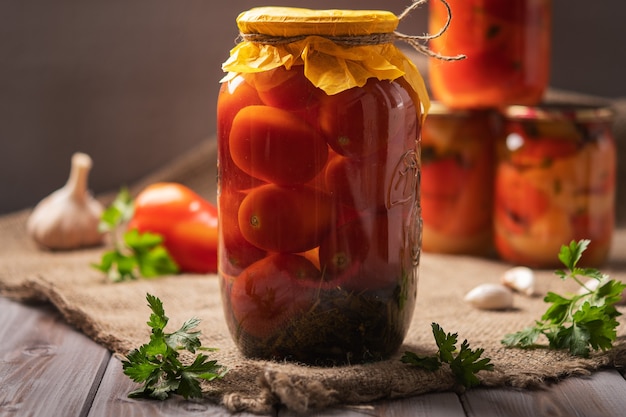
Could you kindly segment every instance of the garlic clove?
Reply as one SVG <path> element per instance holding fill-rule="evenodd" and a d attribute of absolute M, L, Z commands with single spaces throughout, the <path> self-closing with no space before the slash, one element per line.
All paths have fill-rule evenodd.
<path fill-rule="evenodd" d="M 505 310 L 513 307 L 513 292 L 507 287 L 500 284 L 486 283 L 478 286 L 469 291 L 464 298 L 464 300 L 476 308 L 486 310 Z"/>
<path fill-rule="evenodd" d="M 517 292 L 519 292 L 528 296 L 532 296 L 536 295 L 535 286 L 535 275 L 532 269 L 523 266 L 519 266 L 508 269 L 501 277 L 501 283 L 506 286 Z"/>
<path fill-rule="evenodd" d="M 597 289 L 600 283 L 601 282 L 595 279 L 591 279 L 584 283 L 585 287 L 581 287 L 578 291 L 578 294 L 581 295 L 586 293 L 589 291 L 593 291 Z"/>
<path fill-rule="evenodd" d="M 70 176 L 65 186 L 55 191 L 43 199 L 37 204 L 28 218 L 26 226 L 27 232 L 40 246 L 54 250 L 66 250 L 98 245 L 104 241 L 104 234 L 97 229 L 104 209 L 101 203 L 91 196 L 87 189 L 88 176 L 92 166 L 92 159 L 86 154 L 77 152 L 72 156 Z"/>

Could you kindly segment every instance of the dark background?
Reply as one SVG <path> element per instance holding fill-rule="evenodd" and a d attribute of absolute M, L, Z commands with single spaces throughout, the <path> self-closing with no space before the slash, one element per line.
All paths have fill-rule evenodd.
<path fill-rule="evenodd" d="M 0 214 L 32 206 L 67 180 L 71 153 L 82 150 L 95 159 L 89 186 L 95 193 L 115 191 L 122 185 L 129 184 L 214 136 L 216 97 L 222 72 L 220 66 L 235 43 L 237 33 L 235 19 L 238 13 L 253 6 L 278 5 L 323 8 L 387 9 L 399 14 L 410 2 L 406 0 L 331 1 L 327 0 L 277 1 L 142 0 L 0 0 Z M 626 3 L 613 1 L 554 0 L 554 7 L 551 87 L 613 98 L 626 97 L 624 35 L 623 19 Z M 413 14 L 400 28 L 404 33 L 421 34 L 426 32 L 427 6 Z"/>

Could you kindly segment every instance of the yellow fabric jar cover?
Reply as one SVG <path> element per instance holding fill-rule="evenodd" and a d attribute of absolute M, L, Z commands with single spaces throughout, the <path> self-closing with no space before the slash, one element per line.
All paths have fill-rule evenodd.
<path fill-rule="evenodd" d="M 347 44 L 343 42 L 336 42 L 336 38 L 348 39 L 352 37 L 385 34 L 393 34 L 399 23 L 399 18 L 389 11 L 359 10 L 316 10 L 286 7 L 257 7 L 242 13 L 237 17 L 237 25 L 244 38 L 246 34 L 261 35 L 272 38 L 284 38 L 284 42 L 261 42 L 243 41 L 230 50 L 230 57 L 221 67 L 228 73 L 221 81 L 228 81 L 240 73 L 252 73 L 266 71 L 282 66 L 289 69 L 294 65 L 304 65 L 305 76 L 317 87 L 332 95 L 351 88 L 363 86 L 370 77 L 382 80 L 393 80 L 404 77 L 416 94 L 423 108 L 423 115 L 427 113 L 429 106 L 428 94 L 422 77 L 415 65 L 391 42 L 368 44 Z"/>

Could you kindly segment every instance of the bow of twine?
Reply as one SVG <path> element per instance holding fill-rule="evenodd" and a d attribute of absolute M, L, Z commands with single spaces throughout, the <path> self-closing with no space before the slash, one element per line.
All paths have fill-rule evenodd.
<path fill-rule="evenodd" d="M 465 55 L 461 54 L 454 56 L 450 56 L 442 55 L 431 50 L 420 42 L 428 41 L 440 37 L 446 32 L 450 24 L 452 17 L 452 11 L 446 0 L 439 0 L 445 7 L 447 11 L 447 18 L 443 27 L 436 34 L 414 35 L 409 35 L 396 31 L 393 34 L 395 39 L 406 43 L 419 52 L 427 56 L 447 61 L 453 61 L 465 59 Z M 413 3 L 404 10 L 398 17 L 399 21 L 401 21 L 407 17 L 410 13 L 429 1 L 430 0 L 413 0 Z"/>
<path fill-rule="evenodd" d="M 421 43 L 440 37 L 449 27 L 452 16 L 452 12 L 450 7 L 446 0 L 440 0 L 447 9 L 447 20 L 443 27 L 435 34 L 415 35 L 409 35 L 396 31 L 389 33 L 377 33 L 368 35 L 330 36 L 323 37 L 339 44 L 347 46 L 374 45 L 399 41 L 405 42 L 417 51 L 427 56 L 447 61 L 452 61 L 464 59 L 465 55 L 448 56 L 442 55 L 431 50 L 427 46 Z M 240 33 L 239 38 L 244 41 L 275 45 L 290 43 L 299 41 L 305 39 L 308 35 L 293 36 L 285 37 L 268 35 L 256 33 Z M 410 13 L 428 2 L 430 0 L 413 0 L 413 3 L 409 6 L 398 16 L 400 22 L 407 17 Z"/>

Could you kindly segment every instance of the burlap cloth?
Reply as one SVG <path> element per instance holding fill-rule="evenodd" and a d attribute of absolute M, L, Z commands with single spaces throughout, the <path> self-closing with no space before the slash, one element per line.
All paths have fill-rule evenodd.
<path fill-rule="evenodd" d="M 26 210 L 0 218 L 0 294 L 18 300 L 46 300 L 55 305 L 67 321 L 97 342 L 116 353 L 123 354 L 147 341 L 150 333 L 146 323 L 150 312 L 145 301 L 146 292 L 162 298 L 172 331 L 193 316 L 201 318 L 202 345 L 219 348 L 214 357 L 230 370 L 224 379 L 206 385 L 207 397 L 233 411 L 268 413 L 276 406 L 283 405 L 297 412 L 339 404 L 354 404 L 417 395 L 423 393 L 456 389 L 448 368 L 433 372 L 416 369 L 400 362 L 399 358 L 406 349 L 425 354 L 436 351 L 430 327 L 431 322 L 438 322 L 447 332 L 458 332 L 460 340 L 468 339 L 472 347 L 482 347 L 495 365 L 495 371 L 479 373 L 482 384 L 488 386 L 532 387 L 569 376 L 587 374 L 602 367 L 624 365 L 626 361 L 626 317 L 621 317 L 617 343 L 611 351 L 593 354 L 589 359 L 576 358 L 564 353 L 544 349 L 524 350 L 503 348 L 500 341 L 504 335 L 532 324 L 546 309 L 541 297 L 529 298 L 517 294 L 513 311 L 491 312 L 475 310 L 461 300 L 468 290 L 481 283 L 498 281 L 501 273 L 511 266 L 500 262 L 475 258 L 424 253 L 421 262 L 417 308 L 408 336 L 395 357 L 379 363 L 327 368 L 246 359 L 241 356 L 231 339 L 224 322 L 217 276 L 184 275 L 116 284 L 107 282 L 101 273 L 90 267 L 90 263 L 98 261 L 103 248 L 57 253 L 40 251 L 25 234 Z M 154 181 L 169 180 L 183 182 L 211 200 L 215 200 L 215 141 L 208 141 L 199 148 L 134 186 L 135 191 Z M 613 277 L 626 281 L 626 231 L 623 227 L 616 232 L 610 262 L 601 269 Z M 574 289 L 570 283 L 561 281 L 550 271 L 538 271 L 539 288 L 541 295 L 550 290 L 562 293 Z M 108 195 L 100 197 L 106 204 L 112 197 Z"/>

